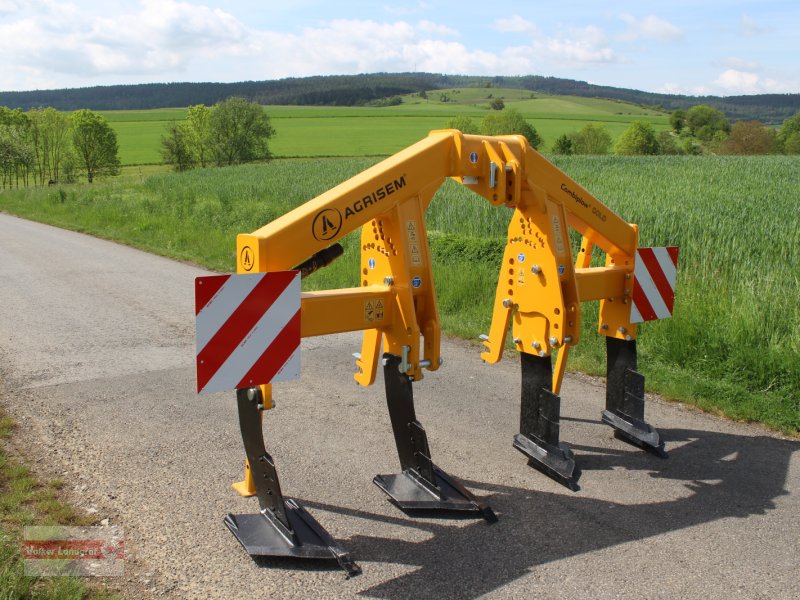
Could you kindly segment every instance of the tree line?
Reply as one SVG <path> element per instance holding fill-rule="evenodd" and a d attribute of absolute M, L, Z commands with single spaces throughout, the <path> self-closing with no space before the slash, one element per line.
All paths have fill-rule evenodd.
<path fill-rule="evenodd" d="M 241 97 L 265 105 L 320 105 L 343 106 L 368 105 L 384 98 L 426 91 L 451 89 L 455 87 L 507 87 L 549 94 L 611 99 L 670 111 L 687 110 L 694 105 L 703 104 L 724 112 L 727 118 L 734 120 L 758 120 L 775 126 L 800 110 L 800 94 L 766 94 L 723 97 L 713 96 L 698 97 L 653 93 L 630 89 L 595 85 L 582 81 L 533 75 L 512 77 L 498 76 L 494 77 L 421 73 L 376 73 L 356 75 L 325 76 L 231 83 L 180 83 L 101 86 L 87 88 L 14 92 L 0 92 L 0 105 L 27 110 L 48 105 L 66 111 L 87 108 L 95 110 L 115 110 L 181 107 L 198 104 L 212 105 L 232 96 Z"/>
<path fill-rule="evenodd" d="M 559 136 L 553 143 L 551 150 L 554 154 L 585 154 L 602 155 L 612 153 L 621 155 L 694 154 L 756 155 L 763 154 L 800 154 L 800 112 L 789 118 L 777 129 L 756 121 L 738 121 L 732 125 L 722 112 L 707 105 L 698 105 L 686 110 L 675 110 L 670 117 L 671 130 L 658 132 L 648 123 L 641 121 L 633 122 L 614 144 L 607 129 L 600 124 L 590 123 L 579 130 Z M 449 119 L 446 126 L 468 134 L 497 135 L 518 134 L 527 138 L 532 147 L 538 148 L 543 145 L 543 141 L 533 125 L 514 109 L 504 109 L 499 103 L 493 108 L 500 113 L 489 113 L 479 123 L 464 115 Z"/>
<path fill-rule="evenodd" d="M 101 114 L 84 109 L 68 114 L 50 107 L 27 112 L 0 106 L 0 184 L 2 188 L 52 185 L 61 182 L 75 182 L 80 172 L 90 184 L 98 175 L 118 173 L 120 166 L 116 133 Z"/>

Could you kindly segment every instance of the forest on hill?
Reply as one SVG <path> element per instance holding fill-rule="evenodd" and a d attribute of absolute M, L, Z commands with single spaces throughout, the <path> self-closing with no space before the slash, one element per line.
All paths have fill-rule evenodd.
<path fill-rule="evenodd" d="M 730 120 L 757 120 L 767 124 L 777 125 L 800 110 L 800 94 L 770 94 L 731 96 L 693 96 L 661 94 L 629 89 L 595 85 L 580 81 L 553 77 L 533 76 L 474 76 L 421 73 L 377 73 L 371 74 L 303 77 L 268 81 L 250 81 L 234 83 L 172 83 L 102 86 L 84 88 L 14 92 L 0 92 L 0 106 L 28 110 L 39 107 L 50 107 L 65 111 L 87 108 L 94 110 L 124 110 L 181 107 L 199 104 L 212 105 L 231 96 L 237 96 L 266 105 L 302 105 L 353 106 L 364 105 L 392 96 L 458 87 L 498 87 L 523 89 L 538 93 L 612 99 L 671 111 L 704 104 L 722 111 Z"/>

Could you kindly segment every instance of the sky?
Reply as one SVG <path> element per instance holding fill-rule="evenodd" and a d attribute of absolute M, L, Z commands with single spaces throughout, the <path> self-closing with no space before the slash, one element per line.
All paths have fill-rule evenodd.
<path fill-rule="evenodd" d="M 540 75 L 576 79 L 602 85 L 668 93 L 730 95 L 762 93 L 800 93 L 800 4 L 797 0 L 765 1 L 722 0 L 618 1 L 541 1 L 357 0 L 342 2 L 307 0 L 75 0 L 0 0 L 0 92 L 137 83 L 199 81 L 228 82 L 322 75 L 412 71 L 472 75 Z"/>

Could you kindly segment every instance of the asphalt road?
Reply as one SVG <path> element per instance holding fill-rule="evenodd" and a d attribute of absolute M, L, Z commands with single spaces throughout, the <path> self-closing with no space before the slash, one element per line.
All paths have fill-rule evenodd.
<path fill-rule="evenodd" d="M 492 526 L 481 520 L 410 517 L 391 505 L 370 481 L 375 474 L 396 472 L 398 466 L 381 381 L 369 389 L 354 384 L 352 352 L 359 350 L 359 337 L 351 334 L 304 340 L 301 380 L 276 386 L 277 408 L 265 416 L 267 448 L 275 458 L 285 494 L 298 499 L 357 558 L 364 574 L 347 581 L 335 562 L 251 561 L 221 522 L 226 512 L 256 512 L 256 500 L 240 498 L 228 486 L 241 477 L 243 453 L 233 392 L 199 397 L 194 393 L 193 279 L 205 271 L 93 238 L 0 214 L 0 378 L 5 388 L 3 403 L 21 425 L 16 442 L 43 475 L 61 477 L 72 500 L 126 530 L 126 577 L 115 582 L 132 597 L 203 598 L 417 597 L 426 598 L 528 597 L 655 598 L 799 598 L 800 594 L 799 443 L 769 433 L 760 427 L 736 424 L 655 398 L 648 399 L 647 417 L 662 433 L 671 458 L 662 460 L 619 442 L 599 419 L 605 393 L 602 380 L 568 376 L 563 391 L 562 439 L 574 448 L 582 471 L 581 490 L 573 493 L 530 468 L 511 444 L 518 422 L 519 366 L 516 360 L 483 365 L 477 346 L 452 340 L 443 342 L 444 367 L 415 386 L 418 417 L 427 429 L 434 461 L 491 503 L 500 520 Z"/>

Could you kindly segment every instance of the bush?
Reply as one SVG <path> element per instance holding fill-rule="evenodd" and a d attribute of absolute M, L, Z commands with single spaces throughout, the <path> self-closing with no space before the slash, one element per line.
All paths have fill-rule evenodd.
<path fill-rule="evenodd" d="M 497 114 L 488 114 L 482 120 L 480 126 L 480 133 L 484 135 L 508 135 L 512 134 L 523 135 L 528 141 L 533 148 L 539 148 L 543 142 L 535 128 L 527 122 L 523 116 L 517 111 L 513 109 L 506 109 Z"/>
<path fill-rule="evenodd" d="M 656 155 L 659 151 L 659 144 L 654 130 L 652 126 L 640 121 L 633 123 L 622 135 L 617 142 L 615 146 L 615 153 L 622 155 Z"/>
<path fill-rule="evenodd" d="M 567 155 L 574 154 L 573 141 L 571 137 L 565 134 L 563 134 L 556 139 L 553 145 L 552 151 L 556 154 Z"/>
<path fill-rule="evenodd" d="M 572 140 L 574 153 L 577 154 L 600 155 L 608 154 L 612 143 L 611 137 L 607 130 L 603 126 L 594 124 L 588 124 L 583 128 L 570 136 Z"/>
<path fill-rule="evenodd" d="M 471 118 L 464 115 L 459 115 L 448 120 L 446 127 L 448 129 L 456 129 L 465 134 L 478 134 L 479 130 L 478 126 Z"/>

